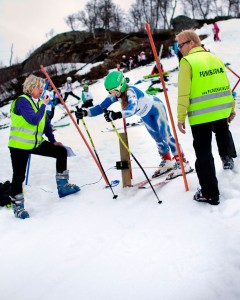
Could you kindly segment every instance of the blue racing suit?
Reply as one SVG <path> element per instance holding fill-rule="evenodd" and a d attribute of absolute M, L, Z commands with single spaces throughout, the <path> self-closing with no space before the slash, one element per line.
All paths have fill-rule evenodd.
<path fill-rule="evenodd" d="M 148 95 L 140 90 L 134 86 L 129 86 L 127 90 L 127 94 L 128 104 L 121 112 L 123 118 L 127 118 L 131 116 L 136 115 L 140 116 L 149 133 L 155 141 L 157 145 L 160 156 L 162 156 L 167 153 L 171 150 L 173 156 L 177 155 L 177 149 L 175 140 L 171 133 L 166 110 L 164 103 L 160 99 L 155 96 Z M 102 114 L 104 108 L 108 108 L 112 104 L 118 101 L 121 103 L 122 99 L 118 98 L 114 95 L 108 95 L 102 103 L 93 107 L 88 109 L 88 116 L 93 117 Z"/>

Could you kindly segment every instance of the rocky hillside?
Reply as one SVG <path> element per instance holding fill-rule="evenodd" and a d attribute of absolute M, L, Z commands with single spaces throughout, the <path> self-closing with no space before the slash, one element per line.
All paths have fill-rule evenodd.
<path fill-rule="evenodd" d="M 91 72 L 83 76 L 76 77 L 74 72 L 68 74 L 81 82 L 83 79 L 89 81 L 98 79 L 106 75 L 109 69 L 115 67 L 121 60 L 122 55 L 130 56 L 134 54 L 143 51 L 147 53 L 151 51 L 149 41 L 146 33 L 135 33 L 129 34 L 118 32 L 111 32 L 111 43 L 106 43 L 103 31 L 99 30 L 96 35 L 95 39 L 88 33 L 83 31 L 65 32 L 54 37 L 34 51 L 29 58 L 19 64 L 9 67 L 1 69 L 0 76 L 0 106 L 2 106 L 22 92 L 22 84 L 25 78 L 31 73 L 42 76 L 40 68 L 41 63 L 45 67 L 55 64 L 72 63 L 83 63 L 103 61 L 103 64 L 92 69 Z M 172 44 L 174 38 L 174 34 L 170 32 L 163 32 L 153 36 L 156 43 L 156 48 L 159 49 L 161 44 L 164 43 L 163 57 L 167 54 L 168 45 Z M 55 84 L 58 85 L 65 81 L 66 74 L 58 76 L 52 72 L 51 76 Z"/>
<path fill-rule="evenodd" d="M 83 31 L 76 31 L 59 34 L 52 38 L 33 52 L 28 59 L 19 64 L 4 68 L 0 70 L 0 106 L 5 105 L 9 100 L 13 99 L 22 92 L 22 84 L 27 75 L 32 73 L 39 76 L 43 76 L 39 66 L 42 65 L 45 67 L 55 65 L 53 64 L 76 63 L 103 62 L 103 64 L 91 69 L 91 71 L 83 76 L 76 76 L 76 71 L 72 71 L 70 74 L 58 75 L 54 66 L 50 75 L 56 85 L 59 86 L 65 81 L 66 75 L 69 75 L 80 82 L 85 81 L 91 82 L 106 75 L 109 69 L 115 68 L 117 64 L 121 61 L 122 55 L 129 57 L 144 51 L 148 54 L 151 50 L 150 44 L 146 32 L 132 33 L 128 34 L 121 32 L 110 32 L 110 43 L 106 41 L 104 30 L 98 30 L 94 39 L 90 33 Z M 181 16 L 176 18 L 173 24 L 174 31 L 161 31 L 153 35 L 154 42 L 157 50 L 159 50 L 162 43 L 164 45 L 162 57 L 166 57 L 168 53 L 168 47 L 174 43 L 175 33 L 187 28 L 200 27 L 204 20 L 198 21 L 187 18 L 189 17 Z"/>

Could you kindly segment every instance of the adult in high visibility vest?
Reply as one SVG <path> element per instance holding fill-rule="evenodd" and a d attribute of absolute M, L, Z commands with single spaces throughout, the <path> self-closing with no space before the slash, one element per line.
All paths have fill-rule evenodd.
<path fill-rule="evenodd" d="M 231 91 L 224 64 L 218 57 L 204 50 L 201 46 L 201 42 L 199 36 L 192 30 L 186 30 L 177 35 L 178 46 L 183 56 L 180 62 L 178 81 L 178 128 L 180 132 L 185 133 L 185 119 L 187 115 L 190 124 L 193 138 L 193 145 L 196 155 L 196 161 L 195 166 L 201 188 L 194 194 L 194 200 L 209 203 L 215 205 L 219 204 L 219 196 L 218 181 L 216 177 L 215 166 L 211 148 L 212 132 L 215 132 L 219 149 L 225 168 L 232 169 L 234 164 L 232 157 L 236 157 L 236 153 L 232 151 L 231 147 L 235 149 L 232 141 L 228 123 L 232 121 L 235 116 L 234 108 L 235 104 Z"/>
<path fill-rule="evenodd" d="M 45 95 L 41 100 L 41 97 L 45 80 L 39 77 L 30 74 L 26 79 L 23 85 L 23 94 L 13 101 L 11 108 L 11 124 L 9 142 L 8 146 L 10 150 L 13 171 L 11 197 L 14 213 L 16 217 L 23 219 L 30 217 L 24 206 L 24 202 L 23 189 L 22 185 L 25 179 L 26 168 L 28 159 L 30 153 L 45 156 L 56 158 L 56 178 L 59 198 L 80 191 L 79 186 L 68 184 L 69 173 L 67 169 L 67 151 L 61 142 L 57 142 L 54 137 L 51 124 L 46 112 L 46 107 L 49 101 L 49 96 Z M 47 137 L 49 141 L 44 140 L 43 133 Z"/>

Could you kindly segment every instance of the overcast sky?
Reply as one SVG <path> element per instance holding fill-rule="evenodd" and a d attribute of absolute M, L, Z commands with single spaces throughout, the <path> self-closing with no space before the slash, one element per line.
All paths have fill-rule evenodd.
<path fill-rule="evenodd" d="M 9 66 L 11 47 L 13 43 L 13 58 L 12 62 L 16 61 L 16 56 L 21 61 L 25 59 L 27 54 L 30 50 L 38 48 L 43 43 L 47 41 L 46 35 L 52 29 L 54 30 L 55 34 L 68 31 L 70 30 L 63 19 L 69 15 L 84 9 L 85 4 L 89 1 L 85 0 L 59 0 L 61 1 L 53 0 L 43 0 L 39 1 L 27 0 L 0 0 L 0 62 L 4 62 L 4 65 Z M 127 12 L 131 4 L 135 2 L 135 0 L 113 0 L 114 3 L 118 5 Z"/>

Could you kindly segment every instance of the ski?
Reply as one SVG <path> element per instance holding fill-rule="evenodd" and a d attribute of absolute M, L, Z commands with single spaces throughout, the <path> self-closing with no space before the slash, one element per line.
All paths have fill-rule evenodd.
<path fill-rule="evenodd" d="M 168 71 L 167 72 L 171 73 L 177 71 L 178 71 L 179 67 L 178 66 Z"/>
<path fill-rule="evenodd" d="M 67 112 L 64 112 L 62 116 L 57 120 L 52 123 L 54 125 L 52 126 L 59 125 L 58 123 L 61 123 L 62 120 L 69 116 Z M 74 113 L 75 111 L 76 110 L 70 109 L 70 113 Z"/>
<path fill-rule="evenodd" d="M 141 121 L 137 121 L 139 122 L 127 123 L 126 126 L 128 128 L 130 128 L 138 126 L 143 125 L 143 122 Z M 107 129 L 100 131 L 104 133 L 107 132 L 112 132 L 115 130 L 112 128 L 105 128 Z M 120 130 L 124 129 L 124 127 L 123 127 L 119 127 L 115 129 Z"/>
<path fill-rule="evenodd" d="M 183 175 L 181 174 L 173 178 L 167 179 L 168 175 L 168 174 L 172 172 L 172 170 L 169 171 L 157 177 L 153 178 L 150 179 L 151 183 L 152 181 L 155 181 L 160 178 L 163 179 L 155 183 L 153 182 L 152 185 L 153 187 L 160 186 L 161 186 Z M 146 189 L 151 187 L 146 185 L 149 183 L 147 182 L 149 181 L 145 180 L 133 185 L 133 187 L 138 187 L 140 189 Z M 193 173 L 194 169 L 191 169 L 190 171 L 185 174 L 187 175 Z M 163 176 L 166 175 L 165 177 Z"/>
<path fill-rule="evenodd" d="M 132 187 L 136 187 L 140 188 L 148 183 L 148 180 L 145 180 L 141 181 L 132 185 Z M 168 171 L 163 174 L 162 174 L 159 176 L 153 178 L 149 178 L 150 181 L 153 182 L 151 181 L 156 181 L 156 180 L 161 178 L 161 179 L 171 171 L 173 171 L 171 170 L 169 171 Z"/>
<path fill-rule="evenodd" d="M 70 105 L 71 107 L 75 107 L 82 103 L 82 100 L 77 100 L 79 101 Z"/>
<path fill-rule="evenodd" d="M 153 183 L 152 186 L 155 187 L 162 186 L 170 182 L 171 180 L 172 179 L 168 180 L 165 178 L 164 179 L 156 183 Z M 139 185 L 138 189 L 147 189 L 151 187 L 149 186 L 148 186 L 145 184 L 140 186 Z"/>
<path fill-rule="evenodd" d="M 177 71 L 178 71 L 178 69 L 180 68 L 176 67 L 172 69 L 167 71 L 162 72 L 162 75 L 165 76 L 169 76 L 170 74 L 171 73 Z M 157 77 L 159 77 L 159 73 L 154 73 L 156 74 L 150 74 L 143 76 L 143 79 L 149 79 Z"/>
<path fill-rule="evenodd" d="M 0 127 L 0 129 L 4 129 L 9 128 L 10 124 L 1 124 Z"/>
<path fill-rule="evenodd" d="M 159 74 L 155 74 L 151 75 L 152 74 L 143 76 L 144 79 L 141 79 L 134 83 L 134 85 L 136 85 L 140 84 L 144 82 L 149 82 L 150 80 L 153 84 L 156 83 L 155 80 L 159 80 L 159 84 L 160 83 Z M 178 70 L 178 67 L 174 68 L 166 72 L 163 72 L 164 77 L 165 76 L 169 76 L 170 73 Z M 164 74 L 167 73 L 167 75 Z M 169 82 L 168 84 L 170 84 Z"/>
<path fill-rule="evenodd" d="M 53 128 L 57 128 L 69 126 L 71 124 L 69 123 L 64 123 L 66 124 L 62 124 L 56 125 L 58 124 L 53 124 Z"/>
<path fill-rule="evenodd" d="M 155 73 L 157 74 L 151 74 L 143 76 L 143 79 L 148 79 L 156 77 L 159 77 L 159 73 Z M 170 72 L 163 72 L 162 75 L 164 76 L 168 76 Z"/>

